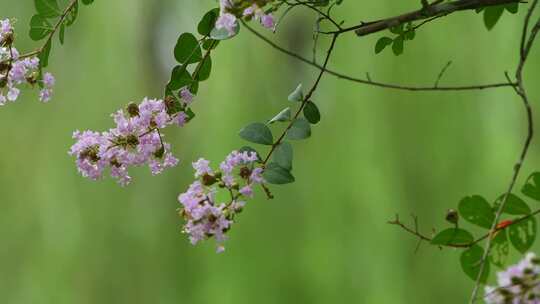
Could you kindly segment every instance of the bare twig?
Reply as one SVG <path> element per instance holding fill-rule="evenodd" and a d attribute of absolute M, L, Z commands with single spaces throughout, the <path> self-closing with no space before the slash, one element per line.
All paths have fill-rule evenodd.
<path fill-rule="evenodd" d="M 251 27 L 242 21 L 242 23 L 246 29 L 252 33 L 261 40 L 275 49 L 283 53 L 309 65 L 336 77 L 353 82 L 366 85 L 389 89 L 409 91 L 461 91 L 480 90 L 515 86 L 518 84 L 505 82 L 485 84 L 458 86 L 441 86 L 437 87 L 433 86 L 411 86 L 387 83 L 379 82 L 368 79 L 357 78 L 350 76 L 331 70 L 316 63 L 298 54 L 284 48 L 267 38 Z"/>

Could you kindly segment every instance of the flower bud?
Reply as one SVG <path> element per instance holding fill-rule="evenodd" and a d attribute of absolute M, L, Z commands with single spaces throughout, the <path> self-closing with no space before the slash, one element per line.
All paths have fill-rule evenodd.
<path fill-rule="evenodd" d="M 207 186 L 211 186 L 212 185 L 217 181 L 215 177 L 214 176 L 209 174 L 206 174 L 202 176 L 202 181 L 203 185 Z"/>
<path fill-rule="evenodd" d="M 449 209 L 447 212 L 446 216 L 446 220 L 451 223 L 453 224 L 457 224 L 459 220 L 459 216 L 458 212 L 454 209 Z"/>
<path fill-rule="evenodd" d="M 126 110 L 130 117 L 134 117 L 139 116 L 139 108 L 137 104 L 133 102 L 132 102 L 127 105 Z"/>

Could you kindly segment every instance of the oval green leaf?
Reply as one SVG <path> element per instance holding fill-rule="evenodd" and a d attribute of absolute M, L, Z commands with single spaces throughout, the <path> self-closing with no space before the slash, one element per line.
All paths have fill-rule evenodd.
<path fill-rule="evenodd" d="M 512 225 L 508 228 L 510 241 L 516 250 L 524 254 L 530 249 L 533 244 L 536 237 L 537 227 L 536 219 L 533 216 L 527 219 Z"/>
<path fill-rule="evenodd" d="M 466 250 L 461 254 L 460 258 L 460 262 L 462 269 L 468 277 L 475 281 L 476 281 L 479 276 L 481 266 L 481 262 L 483 257 L 484 252 L 483 248 L 477 245 L 475 245 L 470 248 Z M 489 275 L 490 269 L 490 263 L 485 263 L 482 275 L 481 274 L 480 281 L 481 283 L 485 283 Z"/>
<path fill-rule="evenodd" d="M 444 230 L 439 233 L 432 239 L 431 244 L 436 245 L 462 245 L 471 243 L 474 239 L 472 235 L 467 231 L 463 229 L 457 228 L 449 228 Z"/>
<path fill-rule="evenodd" d="M 463 218 L 467 221 L 471 223 L 487 229 L 490 229 L 493 223 L 495 216 L 490 204 L 483 197 L 476 195 L 472 195 L 474 196 L 469 196 L 462 199 L 459 204 L 458 207 L 459 212 Z"/>
<path fill-rule="evenodd" d="M 180 36 L 175 47 L 174 52 L 175 59 L 180 63 L 185 64 L 189 64 L 198 62 L 202 60 L 202 52 L 198 41 L 195 36 L 190 33 L 184 33 L 180 35 Z"/>
<path fill-rule="evenodd" d="M 271 162 L 267 165 L 263 173 L 263 177 L 267 183 L 280 185 L 284 184 L 293 183 L 295 180 L 294 176 L 292 175 L 290 171 L 280 166 L 276 163 Z"/>
<path fill-rule="evenodd" d="M 316 104 L 311 101 L 308 101 L 305 106 L 303 110 L 303 112 L 305 117 L 311 124 L 315 124 L 319 122 L 321 118 L 320 112 Z"/>
<path fill-rule="evenodd" d="M 273 145 L 273 136 L 270 129 L 266 125 L 262 123 L 252 123 L 240 130 L 239 134 L 241 138 L 254 143 L 266 145 Z"/>
<path fill-rule="evenodd" d="M 306 119 L 302 118 L 298 118 L 292 123 L 291 128 L 287 131 L 286 138 L 292 140 L 300 140 L 305 139 L 311 136 L 311 127 L 309 123 Z"/>

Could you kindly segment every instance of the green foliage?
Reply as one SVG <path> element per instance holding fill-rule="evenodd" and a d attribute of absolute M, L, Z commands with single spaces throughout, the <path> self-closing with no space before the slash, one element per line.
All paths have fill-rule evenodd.
<path fill-rule="evenodd" d="M 507 234 L 507 230 L 497 231 L 492 240 L 492 247 L 490 252 L 489 261 L 493 264 L 501 268 L 505 266 L 509 253 L 509 246 Z"/>
<path fill-rule="evenodd" d="M 476 195 L 462 198 L 459 204 L 458 209 L 462 217 L 466 220 L 471 223 L 487 229 L 490 229 L 495 219 L 495 215 L 490 205 L 483 197 Z"/>
<path fill-rule="evenodd" d="M 30 28 L 29 35 L 32 40 L 38 41 L 46 38 L 58 31 L 59 40 L 62 45 L 65 41 L 65 33 L 66 27 L 73 25 L 78 15 L 78 1 L 73 2 L 73 5 L 63 9 L 60 8 L 57 0 L 34 0 L 34 4 L 37 12 L 30 20 Z M 50 53 L 52 46 L 52 39 L 48 39 L 38 55 L 41 68 L 47 67 Z M 94 1 L 83 1 L 84 4 L 90 4 Z M 54 23 L 49 19 L 55 19 Z"/>
<path fill-rule="evenodd" d="M 302 102 L 304 98 L 303 96 L 304 96 L 302 88 L 302 84 L 299 84 L 293 92 L 288 96 L 288 100 L 292 102 Z"/>
<path fill-rule="evenodd" d="M 209 36 L 211 32 L 215 26 L 216 21 L 219 16 L 219 8 L 217 8 L 209 11 L 204 15 L 202 19 L 199 23 L 197 29 L 198 29 L 198 33 L 203 36 Z"/>
<path fill-rule="evenodd" d="M 515 2 L 517 3 L 512 3 L 493 6 L 482 8 L 475 10 L 478 12 L 483 12 L 483 19 L 485 27 L 489 30 L 493 29 L 498 22 L 501 18 L 504 12 L 507 11 L 513 14 L 517 14 L 519 7 L 519 3 Z"/>
<path fill-rule="evenodd" d="M 271 184 L 275 184 L 279 185 L 291 183 L 295 181 L 294 177 L 289 170 L 280 166 L 279 164 L 272 162 L 267 165 L 264 171 L 263 176 L 266 181 Z"/>
<path fill-rule="evenodd" d="M 416 29 L 411 21 L 405 24 L 400 24 L 389 29 L 391 33 L 397 35 L 393 38 L 385 36 L 380 38 L 377 42 L 375 46 L 375 53 L 378 54 L 382 52 L 385 48 L 391 45 L 393 53 L 397 56 L 401 55 L 404 51 L 405 41 L 412 40 L 416 37 Z"/>
<path fill-rule="evenodd" d="M 61 9 L 59 8 L 57 0 L 36 0 L 34 1 L 36 9 L 39 15 L 46 18 L 51 18 L 60 16 L 62 13 Z"/>
<path fill-rule="evenodd" d="M 526 183 L 522 188 L 522 193 L 531 198 L 535 200 L 540 201 L 540 172 L 535 172 L 529 176 Z"/>
<path fill-rule="evenodd" d="M 271 119 L 269 120 L 268 124 L 272 124 L 276 122 L 286 122 L 291 120 L 291 111 L 290 107 L 288 107 L 284 109 Z"/>
<path fill-rule="evenodd" d="M 312 124 L 316 124 L 320 121 L 321 117 L 320 111 L 319 110 L 315 103 L 311 102 L 313 101 L 308 101 L 305 106 L 303 110 L 304 117 Z"/>
<path fill-rule="evenodd" d="M 514 215 L 526 215 L 531 213 L 531 210 L 527 203 L 517 196 L 513 194 L 509 194 L 509 195 L 502 211 L 504 213 Z M 504 195 L 501 195 L 496 201 L 494 205 L 494 209 L 498 211 L 500 204 L 504 198 Z"/>
<path fill-rule="evenodd" d="M 285 169 L 290 170 L 292 169 L 293 155 L 293 150 L 292 145 L 288 142 L 284 142 L 280 143 L 275 149 L 273 156 L 273 162 L 277 164 L 281 167 Z"/>
<path fill-rule="evenodd" d="M 522 253 L 526 253 L 530 249 L 534 242 L 536 237 L 537 229 L 537 225 L 536 220 L 533 216 L 524 220 L 515 223 L 508 228 L 510 241 L 516 250 Z"/>
<path fill-rule="evenodd" d="M 468 277 L 475 281 L 476 281 L 480 273 L 481 263 L 483 256 L 484 252 L 483 248 L 478 245 L 474 245 L 463 252 L 460 257 L 460 262 L 462 269 Z M 490 264 L 486 263 L 483 270 L 480 280 L 481 283 L 485 283 L 489 275 L 490 269 Z"/>
<path fill-rule="evenodd" d="M 261 123 L 252 123 L 241 129 L 239 133 L 240 137 L 250 142 L 259 144 L 268 145 L 273 145 L 273 136 L 271 131 L 265 124 Z"/>
<path fill-rule="evenodd" d="M 470 244 L 474 239 L 471 233 L 466 230 L 459 228 L 448 228 L 438 233 L 431 241 L 431 245 L 447 245 L 451 244 L 456 245 L 463 245 Z"/>
<path fill-rule="evenodd" d="M 304 118 L 297 118 L 292 124 L 290 128 L 287 132 L 286 137 L 287 139 L 296 140 L 300 140 L 308 138 L 311 136 L 311 127 L 308 121 Z"/>
<path fill-rule="evenodd" d="M 196 63 L 202 60 L 202 52 L 198 41 L 194 35 L 190 33 L 184 33 L 180 35 L 180 36 L 174 49 L 174 56 L 177 61 L 182 64 L 187 64 Z"/>

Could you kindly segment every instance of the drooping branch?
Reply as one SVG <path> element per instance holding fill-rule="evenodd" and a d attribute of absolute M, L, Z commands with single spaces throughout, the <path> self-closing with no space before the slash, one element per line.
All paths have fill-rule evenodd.
<path fill-rule="evenodd" d="M 359 36 L 364 36 L 379 32 L 404 23 L 430 19 L 435 17 L 444 16 L 460 11 L 470 10 L 503 4 L 518 3 L 522 1 L 518 0 L 460 0 L 444 3 L 438 0 L 431 4 L 426 5 L 426 1 L 422 2 L 422 8 L 417 10 L 392 17 L 370 22 L 363 22 L 357 25 L 340 30 L 337 32 L 341 33 L 353 31 Z"/>
<path fill-rule="evenodd" d="M 514 82 L 506 82 L 483 84 L 459 86 L 441 86 L 437 85 L 429 86 L 411 86 L 374 81 L 371 79 L 364 79 L 350 76 L 324 67 L 317 63 L 302 56 L 279 45 L 266 37 L 242 21 L 243 26 L 249 31 L 261 40 L 273 48 L 285 54 L 302 62 L 336 77 L 353 82 L 365 85 L 389 89 L 408 91 L 462 91 L 479 90 L 508 87 L 513 87 L 518 84 Z"/>

